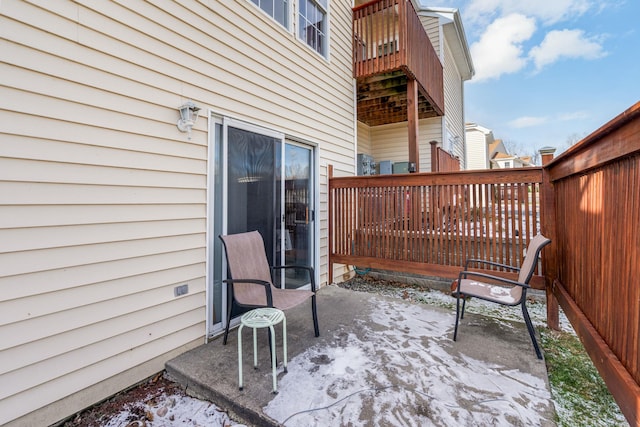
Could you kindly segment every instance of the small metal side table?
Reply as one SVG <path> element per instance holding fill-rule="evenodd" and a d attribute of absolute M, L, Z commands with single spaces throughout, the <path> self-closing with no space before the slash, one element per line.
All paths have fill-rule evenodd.
<path fill-rule="evenodd" d="M 242 352 L 242 330 L 245 326 L 253 329 L 253 342 L 254 364 L 254 369 L 257 368 L 257 329 L 266 327 L 270 328 L 271 338 L 271 354 L 273 381 L 273 394 L 277 393 L 277 387 L 275 337 L 274 325 L 282 322 L 283 335 L 284 371 L 287 372 L 287 347 L 286 318 L 283 311 L 275 308 L 268 308 L 260 308 L 252 310 L 244 314 L 241 318 L 241 324 L 238 330 L 238 356 L 239 378 L 239 389 L 243 390 Z"/>

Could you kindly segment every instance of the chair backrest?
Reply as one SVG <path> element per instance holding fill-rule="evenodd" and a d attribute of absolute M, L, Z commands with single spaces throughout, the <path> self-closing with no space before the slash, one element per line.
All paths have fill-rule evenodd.
<path fill-rule="evenodd" d="M 528 284 L 533 274 L 538 261 L 539 255 L 542 248 L 551 242 L 551 240 L 538 233 L 530 242 L 527 248 L 526 254 L 521 266 L 518 279 L 518 282 Z"/>
<path fill-rule="evenodd" d="M 258 231 L 254 231 L 230 235 L 220 236 L 224 246 L 227 260 L 228 269 L 232 279 L 236 280 L 247 279 L 261 280 L 272 284 L 272 280 L 269 266 L 266 255 L 263 238 Z M 264 286 L 253 284 L 240 284 L 234 284 L 234 296 L 239 303 L 250 305 L 257 305 L 266 300 Z"/>

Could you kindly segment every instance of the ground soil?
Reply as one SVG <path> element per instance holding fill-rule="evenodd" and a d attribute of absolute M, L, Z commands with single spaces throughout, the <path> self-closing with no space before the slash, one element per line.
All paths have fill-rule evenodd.
<path fill-rule="evenodd" d="M 145 426 L 147 422 L 152 420 L 154 416 L 153 412 L 149 411 L 149 407 L 154 406 L 154 400 L 163 395 L 186 395 L 180 385 L 165 378 L 162 372 L 153 377 L 102 402 L 89 408 L 60 424 L 61 427 L 100 427 L 106 425 L 109 420 L 117 415 L 126 408 L 131 413 L 124 426 L 130 427 Z"/>

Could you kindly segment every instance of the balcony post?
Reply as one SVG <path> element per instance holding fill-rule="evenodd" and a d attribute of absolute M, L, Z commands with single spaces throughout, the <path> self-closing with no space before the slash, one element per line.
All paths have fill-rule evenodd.
<path fill-rule="evenodd" d="M 418 137 L 419 133 L 418 118 L 418 82 L 413 78 L 407 78 L 407 104 L 408 126 L 408 142 L 409 172 L 419 172 L 419 152 Z M 412 162 L 415 166 L 412 171 L 411 166 Z"/>

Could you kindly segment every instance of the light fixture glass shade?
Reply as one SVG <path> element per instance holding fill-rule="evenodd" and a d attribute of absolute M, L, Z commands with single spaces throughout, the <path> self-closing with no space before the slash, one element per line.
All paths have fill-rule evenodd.
<path fill-rule="evenodd" d="M 182 132 L 188 132 L 190 140 L 191 136 L 191 132 L 192 128 L 195 124 L 199 115 L 200 108 L 195 105 L 192 101 L 189 101 L 183 105 L 179 108 L 180 118 L 177 123 L 178 129 Z"/>

